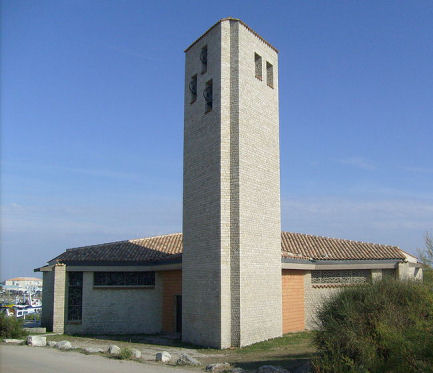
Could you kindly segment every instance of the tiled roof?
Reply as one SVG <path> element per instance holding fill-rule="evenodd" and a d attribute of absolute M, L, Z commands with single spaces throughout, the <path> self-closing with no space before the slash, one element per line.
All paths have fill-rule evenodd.
<path fill-rule="evenodd" d="M 182 233 L 171 234 L 140 239 L 115 242 L 69 249 L 49 262 L 59 261 L 70 265 L 89 264 L 109 265 L 114 264 L 149 264 L 175 260 L 180 260 L 182 252 Z M 323 237 L 297 233 L 281 232 L 282 258 L 316 260 L 374 260 L 395 259 L 404 260 L 406 257 L 398 247 L 378 244 Z"/>
<path fill-rule="evenodd" d="M 316 260 L 372 260 L 395 259 L 405 259 L 406 257 L 398 247 L 394 246 L 341 239 L 332 238 L 296 233 L 282 232 L 282 256 L 288 258 L 306 258 Z"/>
<path fill-rule="evenodd" d="M 166 260 L 173 260 L 180 256 L 182 252 L 182 233 L 177 233 L 173 234 L 157 236 L 147 238 L 122 241 L 69 249 L 57 257 L 52 260 L 60 262 L 78 264 L 81 262 L 86 263 L 111 264 L 120 263 L 140 264 L 141 263 L 154 263 Z"/>

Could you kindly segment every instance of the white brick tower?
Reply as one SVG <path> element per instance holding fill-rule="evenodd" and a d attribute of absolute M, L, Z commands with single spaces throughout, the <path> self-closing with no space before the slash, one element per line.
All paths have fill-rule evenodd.
<path fill-rule="evenodd" d="M 221 20 L 186 49 L 184 138 L 183 250 L 182 315 L 183 341 L 220 348 L 246 345 L 282 335 L 281 298 L 281 252 L 278 76 L 278 51 L 240 20 L 227 18 Z"/>

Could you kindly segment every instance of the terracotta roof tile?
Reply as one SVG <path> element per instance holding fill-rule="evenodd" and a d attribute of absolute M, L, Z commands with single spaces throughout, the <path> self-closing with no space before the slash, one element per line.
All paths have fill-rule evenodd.
<path fill-rule="evenodd" d="M 67 262 L 76 264 L 80 262 L 93 263 L 132 263 L 136 264 L 143 263 L 152 263 L 174 259 L 180 255 L 182 251 L 182 233 L 172 234 L 132 240 L 114 242 L 69 249 L 51 261 Z"/>
<path fill-rule="evenodd" d="M 180 259 L 183 247 L 181 233 L 171 234 L 131 240 L 115 242 L 69 249 L 51 261 L 57 261 L 76 265 L 81 263 L 94 264 L 148 264 L 171 260 Z M 402 260 L 406 258 L 404 254 L 398 247 L 386 245 L 339 239 L 296 233 L 281 232 L 282 258 L 312 260 L 373 260 L 396 259 Z"/>
<path fill-rule="evenodd" d="M 394 246 L 341 239 L 332 238 L 296 233 L 282 232 L 282 253 L 283 257 L 293 258 L 297 258 L 301 257 L 316 260 L 372 260 L 395 259 L 405 259 L 405 255 L 398 247 Z"/>

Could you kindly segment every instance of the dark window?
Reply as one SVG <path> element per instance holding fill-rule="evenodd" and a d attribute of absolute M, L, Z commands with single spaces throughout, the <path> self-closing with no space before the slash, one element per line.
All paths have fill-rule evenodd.
<path fill-rule="evenodd" d="M 267 80 L 267 85 L 272 88 L 274 87 L 273 82 L 273 65 L 268 62 L 266 62 Z"/>
<path fill-rule="evenodd" d="M 382 278 L 395 278 L 395 270 L 393 269 L 382 269 Z"/>
<path fill-rule="evenodd" d="M 256 53 L 255 54 L 254 58 L 255 60 L 255 77 L 259 79 L 260 80 L 262 80 L 262 60 L 261 56 Z"/>
<path fill-rule="evenodd" d="M 82 318 L 82 300 L 83 278 L 83 272 L 68 272 L 68 298 L 67 317 L 69 321 L 80 321 Z"/>
<path fill-rule="evenodd" d="M 370 270 L 318 270 L 311 272 L 312 280 L 312 285 L 319 284 L 353 284 L 366 283 L 371 279 Z"/>
<path fill-rule="evenodd" d="M 94 272 L 94 286 L 155 286 L 155 272 Z"/>
<path fill-rule="evenodd" d="M 197 97 L 197 75 L 194 75 L 191 79 L 190 84 L 189 82 L 190 98 L 190 103 L 192 103 L 196 101 Z"/>
<path fill-rule="evenodd" d="M 205 46 L 201 49 L 200 58 L 202 64 L 202 68 L 201 73 L 203 73 L 207 72 L 208 56 L 208 51 L 207 46 Z"/>
<path fill-rule="evenodd" d="M 206 87 L 204 91 L 203 90 L 203 95 L 205 99 L 205 113 L 206 113 L 212 110 L 213 104 L 213 93 L 212 80 L 211 80 L 206 83 Z"/>

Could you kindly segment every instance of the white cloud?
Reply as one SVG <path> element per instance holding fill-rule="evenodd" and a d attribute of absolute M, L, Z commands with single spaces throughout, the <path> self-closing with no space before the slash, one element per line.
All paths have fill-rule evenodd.
<path fill-rule="evenodd" d="M 423 233 L 433 228 L 433 199 L 409 199 L 365 200 L 350 198 L 337 198 L 325 197 L 323 198 L 305 198 L 283 199 L 282 204 L 282 226 L 284 230 L 350 239 L 396 245 L 411 252 L 415 252 L 416 247 L 423 247 Z"/>

